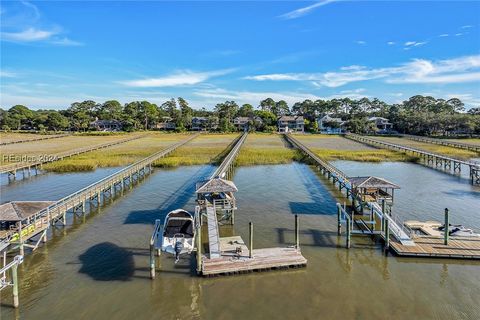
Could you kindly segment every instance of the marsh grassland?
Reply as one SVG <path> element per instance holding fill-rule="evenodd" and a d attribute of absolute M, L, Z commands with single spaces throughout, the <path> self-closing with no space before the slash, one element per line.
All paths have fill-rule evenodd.
<path fill-rule="evenodd" d="M 154 153 L 162 150 L 166 147 L 181 140 L 186 138 L 188 134 L 170 134 L 151 132 L 144 137 L 139 139 L 130 141 L 103 149 L 86 153 L 63 160 L 44 165 L 44 169 L 48 171 L 61 172 L 90 171 L 100 167 L 106 167 L 125 166 L 144 158 Z M 98 138 L 98 136 L 86 136 L 83 138 L 89 140 L 93 138 Z"/>
<path fill-rule="evenodd" d="M 411 140 L 405 138 L 389 137 L 375 137 L 375 139 L 387 142 L 401 145 L 414 148 L 421 149 L 426 151 L 435 153 L 459 159 L 467 160 L 473 158 L 478 157 L 478 153 L 473 151 L 467 150 L 451 147 L 428 143 Z"/>
<path fill-rule="evenodd" d="M 31 133 L 9 132 L 0 132 L 0 142 L 3 143 L 10 143 L 20 141 L 32 140 L 50 137 L 53 137 L 62 135 L 62 133 L 56 134 L 45 134 Z"/>
<path fill-rule="evenodd" d="M 128 137 L 128 135 L 122 134 L 113 134 L 115 135 L 99 136 L 75 135 L 54 139 L 36 141 L 0 146 L 0 153 L 3 155 L 19 155 L 17 156 L 25 155 L 29 156 L 50 155 L 54 155 L 63 152 L 70 151 L 75 149 L 97 145 L 124 139 Z M 5 164 L 9 162 L 7 157 L 0 157 L 1 164 Z M 138 135 L 136 133 L 131 135 Z"/>
<path fill-rule="evenodd" d="M 338 160 L 346 160 L 364 162 L 400 161 L 416 161 L 417 158 L 398 152 L 382 149 L 378 149 L 343 137 L 338 135 L 299 135 L 297 139 L 302 142 L 320 157 L 325 160 L 329 161 Z"/>
<path fill-rule="evenodd" d="M 301 156 L 297 150 L 290 148 L 281 135 L 275 134 L 251 133 L 248 136 L 244 144 L 236 161 L 236 165 L 241 166 L 259 165 L 280 164 L 284 164 L 292 162 L 294 160 L 300 160 Z"/>
<path fill-rule="evenodd" d="M 239 137 L 239 133 L 233 133 L 231 134 L 202 134 L 185 145 L 179 148 L 167 157 L 157 160 L 154 164 L 154 166 L 161 167 L 175 167 L 189 165 L 211 164 L 215 164 L 222 160 L 224 155 L 226 155 L 230 148 L 229 147 L 234 140 Z"/>

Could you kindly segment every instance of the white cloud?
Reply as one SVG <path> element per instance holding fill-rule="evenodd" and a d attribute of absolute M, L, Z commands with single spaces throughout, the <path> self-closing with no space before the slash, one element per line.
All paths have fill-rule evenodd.
<path fill-rule="evenodd" d="M 456 33 L 455 36 L 460 36 L 464 35 L 464 33 Z"/>
<path fill-rule="evenodd" d="M 64 38 L 54 39 L 50 41 L 50 43 L 61 46 L 80 46 L 85 45 L 81 42 L 75 41 L 65 37 Z"/>
<path fill-rule="evenodd" d="M 465 25 L 460 28 L 462 29 L 466 29 L 471 28 L 474 26 L 470 25 Z"/>
<path fill-rule="evenodd" d="M 426 44 L 427 43 L 426 41 L 422 42 L 412 41 L 407 41 L 409 42 L 405 42 L 404 45 L 406 47 L 413 47 L 422 46 Z"/>
<path fill-rule="evenodd" d="M 366 45 L 366 41 L 360 40 L 359 40 L 355 42 L 358 44 L 361 45 Z"/>
<path fill-rule="evenodd" d="M 450 35 L 448 34 L 440 34 L 439 37 L 447 37 Z"/>
<path fill-rule="evenodd" d="M 315 9 L 333 2 L 341 1 L 339 0 L 323 0 L 309 6 L 303 7 L 289 12 L 281 15 L 279 17 L 287 20 L 294 19 L 301 17 L 310 13 L 315 10 Z"/>
<path fill-rule="evenodd" d="M 390 41 L 386 43 L 389 45 L 394 45 L 397 43 L 393 41 Z"/>
<path fill-rule="evenodd" d="M 0 70 L 0 77 L 7 78 L 13 78 L 17 76 L 17 74 L 13 72 L 8 71 Z"/>
<path fill-rule="evenodd" d="M 169 87 L 180 86 L 193 85 L 201 83 L 213 77 L 221 76 L 229 73 L 233 72 L 233 69 L 224 69 L 226 70 L 221 70 L 206 72 L 195 72 L 187 70 L 185 71 L 179 71 L 173 74 L 167 76 L 134 80 L 125 81 L 119 82 L 125 85 L 131 87 Z"/>
<path fill-rule="evenodd" d="M 2 20 L 0 32 L 0 40 L 17 43 L 46 43 L 55 45 L 70 46 L 75 46 L 82 45 L 81 43 L 62 36 L 65 32 L 62 27 L 47 22 L 43 19 L 39 10 L 34 4 L 24 1 L 19 1 L 12 12 L 8 11 L 2 12 Z"/>
<path fill-rule="evenodd" d="M 351 66 L 340 68 L 340 70 L 322 73 L 303 73 L 269 74 L 244 77 L 246 79 L 260 81 L 308 81 L 318 87 L 339 87 L 348 83 L 379 79 L 383 79 L 388 83 L 434 83 L 439 84 L 460 83 L 480 81 L 480 55 L 475 55 L 443 60 L 433 61 L 422 59 L 416 59 L 398 66 L 381 68 L 368 68 L 364 66 Z"/>
<path fill-rule="evenodd" d="M 306 99 L 314 100 L 321 99 L 321 97 L 308 93 L 294 92 L 284 92 L 280 93 L 276 92 L 268 92 L 240 91 L 233 91 L 218 88 L 204 89 L 195 90 L 193 94 L 202 98 L 211 99 L 210 102 L 217 103 L 223 100 L 234 100 L 238 103 L 250 103 L 254 105 L 265 98 L 270 97 L 276 101 L 284 100 L 290 105 L 296 102 L 305 100 Z"/>
<path fill-rule="evenodd" d="M 18 32 L 1 32 L 0 37 L 2 40 L 18 42 L 31 42 L 45 40 L 49 39 L 58 32 L 54 31 L 41 30 L 33 28 L 29 28 L 25 30 Z"/>

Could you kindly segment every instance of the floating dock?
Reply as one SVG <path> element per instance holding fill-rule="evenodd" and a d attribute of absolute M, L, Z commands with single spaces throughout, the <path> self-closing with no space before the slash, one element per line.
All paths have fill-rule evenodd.
<path fill-rule="evenodd" d="M 250 258 L 250 251 L 240 237 L 227 237 L 220 238 L 221 256 L 214 258 L 210 258 L 206 255 L 202 255 L 202 276 L 229 275 L 257 271 L 261 271 L 305 267 L 308 261 L 303 257 L 299 249 L 294 247 L 286 248 L 277 247 L 273 248 L 253 249 Z"/>

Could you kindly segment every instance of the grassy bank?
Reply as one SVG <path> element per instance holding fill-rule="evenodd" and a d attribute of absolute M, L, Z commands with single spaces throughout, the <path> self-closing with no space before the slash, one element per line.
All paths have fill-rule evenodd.
<path fill-rule="evenodd" d="M 342 150 L 324 149 L 312 148 L 312 151 L 324 160 L 329 161 L 340 160 L 344 160 L 364 162 L 372 162 L 395 161 L 405 161 L 414 162 L 418 160 L 418 158 L 398 152 L 387 150 L 362 150 L 358 151 Z"/>
<path fill-rule="evenodd" d="M 173 134 L 151 133 L 146 137 L 113 146 L 108 148 L 82 154 L 71 158 L 43 165 L 46 171 L 57 172 L 67 172 L 90 171 L 103 167 L 108 167 L 125 166 L 142 159 L 154 153 L 162 150 L 166 147 L 187 137 L 185 134 Z"/>
<path fill-rule="evenodd" d="M 297 150 L 288 148 L 286 143 L 281 136 L 274 134 L 252 133 L 247 138 L 244 145 L 241 150 L 239 155 L 236 160 L 236 165 L 243 166 L 277 164 L 284 164 L 292 162 L 292 161 L 301 159 L 301 155 Z"/>
<path fill-rule="evenodd" d="M 467 160 L 473 158 L 478 157 L 478 153 L 468 150 L 445 146 L 428 143 L 420 142 L 403 138 L 398 138 L 380 137 L 376 140 L 381 140 L 387 142 L 401 145 L 405 146 L 419 149 L 438 154 L 454 158 Z"/>
<path fill-rule="evenodd" d="M 200 136 L 183 146 L 174 151 L 170 156 L 157 160 L 153 165 L 157 167 L 174 167 L 191 165 L 212 164 L 216 164 L 220 162 L 227 153 L 229 145 L 240 135 L 236 133 L 234 134 L 205 134 Z"/>

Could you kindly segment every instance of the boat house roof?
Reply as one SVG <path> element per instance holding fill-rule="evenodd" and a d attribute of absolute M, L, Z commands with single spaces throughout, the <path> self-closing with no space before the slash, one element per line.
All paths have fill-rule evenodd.
<path fill-rule="evenodd" d="M 53 201 L 13 201 L 0 205 L 0 221 L 21 221 L 26 219 L 34 215 L 38 212 L 46 208 L 55 202 Z"/>
<path fill-rule="evenodd" d="M 226 180 L 218 177 L 210 180 L 204 181 L 202 181 L 197 183 L 196 193 L 210 193 L 231 192 L 237 192 L 238 190 L 234 183 L 232 181 Z"/>
<path fill-rule="evenodd" d="M 353 188 L 378 188 L 376 189 L 383 188 L 396 189 L 400 189 L 400 186 L 397 185 L 385 179 L 372 176 L 367 176 L 363 177 L 349 177 L 348 179 L 352 185 Z"/>

